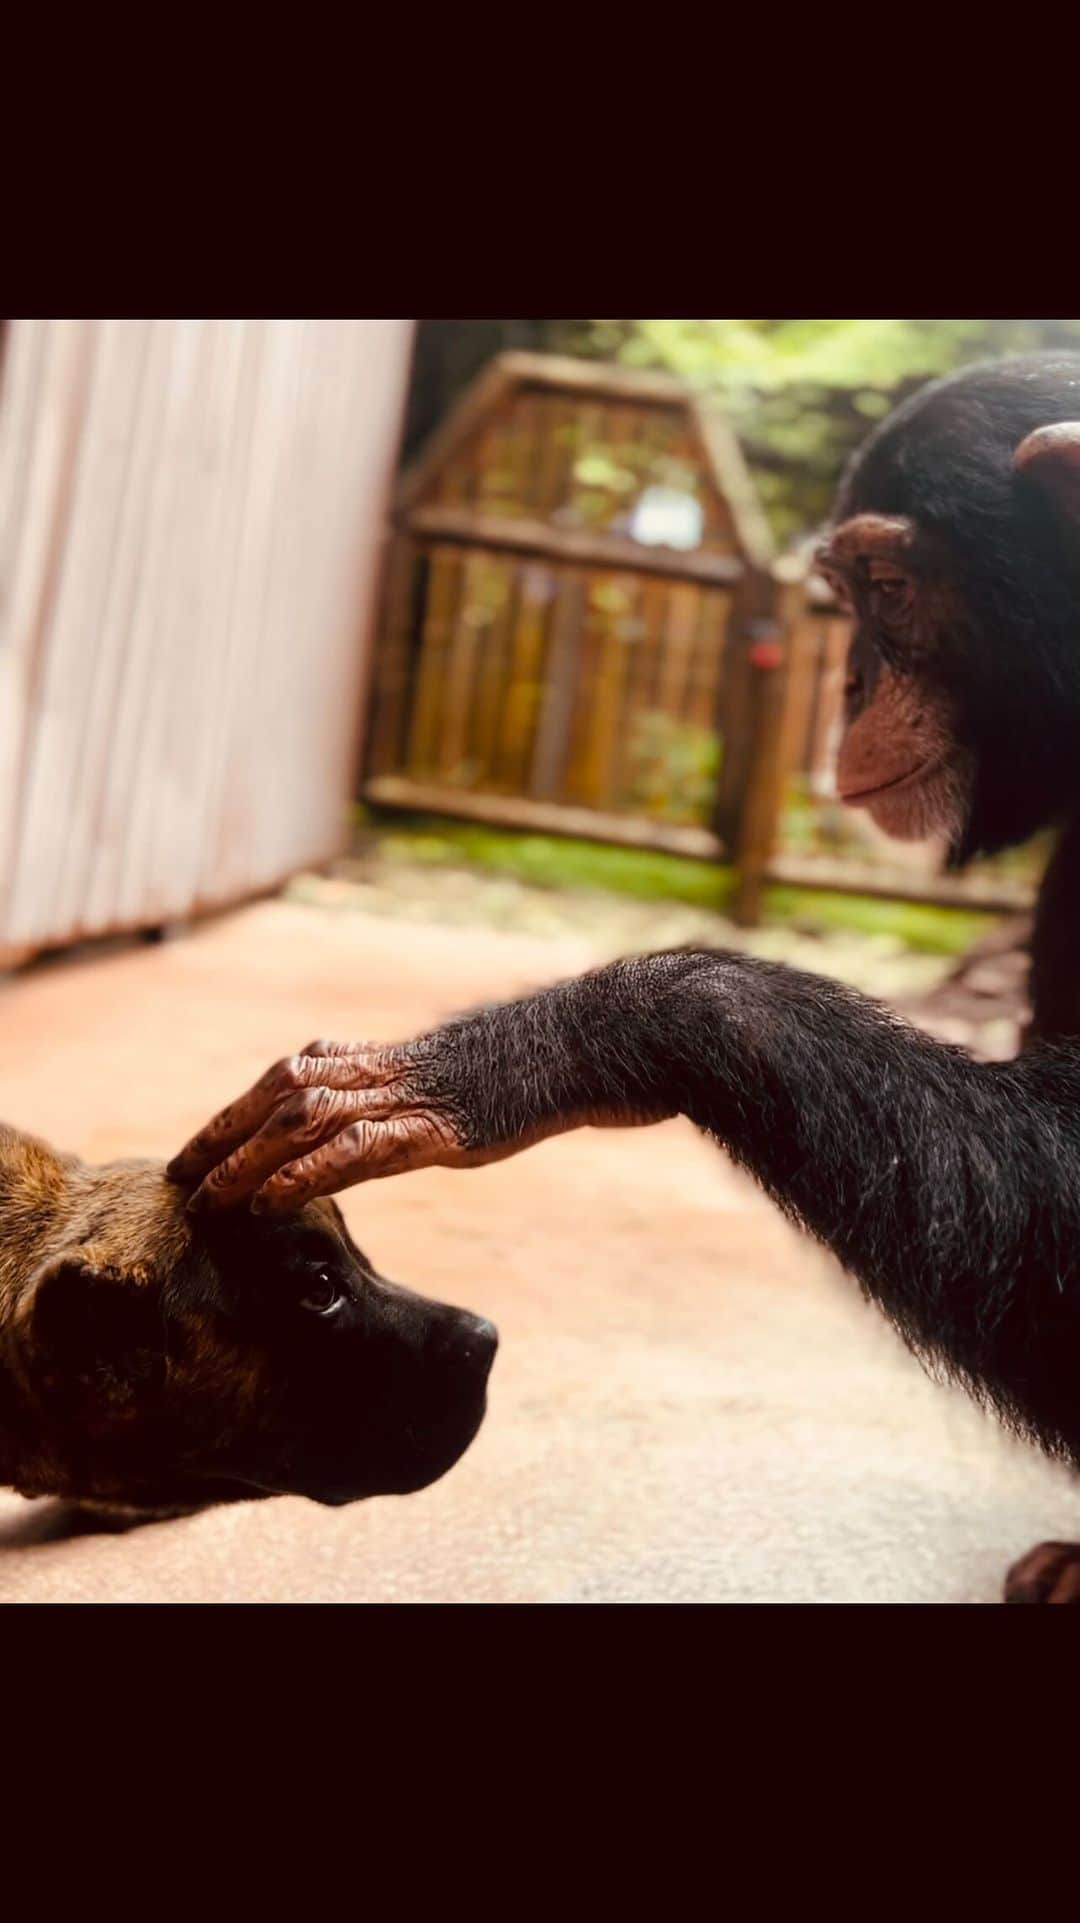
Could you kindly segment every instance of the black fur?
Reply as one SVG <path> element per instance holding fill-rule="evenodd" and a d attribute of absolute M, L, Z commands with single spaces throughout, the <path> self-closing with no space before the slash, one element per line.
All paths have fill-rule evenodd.
<path fill-rule="evenodd" d="M 451 1116 L 463 1141 L 477 1147 L 526 1137 L 555 1118 L 627 1111 L 641 1117 L 686 1114 L 750 1171 L 789 1217 L 833 1250 L 921 1358 L 992 1406 L 1007 1424 L 1055 1455 L 1080 1463 L 1080 1048 L 1037 1046 L 1015 1062 L 986 1065 L 918 1033 L 886 1009 L 835 983 L 745 956 L 698 949 L 625 960 L 519 1001 L 468 1015 L 413 1045 L 413 1060 L 424 1095 Z"/>
<path fill-rule="evenodd" d="M 1022 840 L 1042 824 L 1066 824 L 1037 913 L 1032 988 L 1038 1039 L 1018 1061 L 986 1066 L 921 1034 L 875 1003 L 828 981 L 730 953 L 682 950 L 619 963 L 519 1002 L 466 1017 L 412 1047 L 418 1084 L 472 1149 L 527 1139 L 591 1115 L 688 1116 L 752 1173 L 788 1216 L 834 1251 L 915 1352 L 1049 1452 L 1080 1465 L 1080 1045 L 1061 1038 L 1080 1033 L 1080 532 L 1012 462 L 1016 447 L 1037 427 L 1080 417 L 1080 357 L 1040 356 L 981 366 L 926 388 L 883 424 L 856 459 L 840 490 L 836 520 L 864 511 L 910 516 L 948 558 L 965 615 L 938 665 L 956 693 L 964 739 L 977 761 L 970 817 L 952 852 L 955 860 Z"/>
<path fill-rule="evenodd" d="M 1027 839 L 1035 829 L 1080 807 L 1080 534 L 1052 509 L 1035 483 L 1013 469 L 1013 453 L 1029 433 L 1052 422 L 1080 418 L 1080 356 L 1033 355 L 978 365 L 929 385 L 887 418 L 858 453 L 841 483 L 834 520 L 865 511 L 907 516 L 943 543 L 970 619 L 952 639 L 948 672 L 959 695 L 966 738 L 978 756 L 979 780 L 967 831 L 951 852 L 952 865 Z"/>

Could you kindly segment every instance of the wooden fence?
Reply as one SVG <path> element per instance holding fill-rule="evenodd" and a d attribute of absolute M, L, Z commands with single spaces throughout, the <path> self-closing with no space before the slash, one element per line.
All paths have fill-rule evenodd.
<path fill-rule="evenodd" d="M 302 866 L 327 860 L 343 846 L 355 780 L 372 601 L 407 375 L 411 322 L 149 322 L 12 322 L 6 332 L 0 399 L 0 960 L 93 934 L 157 925 L 270 888 Z"/>
<path fill-rule="evenodd" d="M 372 801 L 707 854 L 732 854 L 739 848 L 755 702 L 753 651 L 774 604 L 768 538 L 736 446 L 725 425 L 678 382 L 590 364 L 516 354 L 504 356 L 478 381 L 399 490 L 376 673 L 365 792 Z M 689 539 L 650 537 L 647 519 L 674 512 L 690 526 Z"/>
<path fill-rule="evenodd" d="M 509 353 L 478 378 L 398 488 L 375 672 L 364 793 L 377 804 L 666 849 L 729 862 L 738 870 L 737 915 L 755 920 L 767 881 L 1003 908 L 1027 903 L 1031 880 L 996 863 L 961 878 L 942 876 L 934 853 L 888 845 L 863 816 L 832 799 L 832 765 L 849 636 L 848 620 L 792 558 L 777 562 L 738 449 L 724 422 L 692 390 L 666 377 L 553 358 Z"/>

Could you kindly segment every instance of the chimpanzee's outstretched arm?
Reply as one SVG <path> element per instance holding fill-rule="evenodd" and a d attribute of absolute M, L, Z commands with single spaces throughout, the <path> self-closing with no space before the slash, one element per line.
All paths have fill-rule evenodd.
<path fill-rule="evenodd" d="M 426 1165 L 486 1162 L 581 1123 L 653 1120 L 681 1113 L 712 1134 L 788 1214 L 833 1250 L 914 1347 L 988 1395 L 1007 1416 L 1052 1447 L 1080 1447 L 1080 1047 L 1037 1047 L 1015 1062 L 985 1065 L 924 1036 L 867 999 L 829 981 L 733 953 L 681 950 L 622 961 L 527 997 L 466 1015 L 400 1048 L 317 1045 L 275 1069 L 196 1138 L 171 1167 L 178 1180 L 205 1178 L 199 1199 L 209 1207 L 262 1191 L 255 1203 L 278 1211 L 371 1177 Z"/>

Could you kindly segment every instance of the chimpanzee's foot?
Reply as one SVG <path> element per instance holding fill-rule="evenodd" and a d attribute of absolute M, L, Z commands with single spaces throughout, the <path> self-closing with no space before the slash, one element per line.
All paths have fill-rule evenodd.
<path fill-rule="evenodd" d="M 1080 1605 L 1080 1543 L 1046 1542 L 1034 1548 L 1013 1565 L 1005 1578 L 1004 1601 L 1011 1604 L 1067 1604 Z"/>

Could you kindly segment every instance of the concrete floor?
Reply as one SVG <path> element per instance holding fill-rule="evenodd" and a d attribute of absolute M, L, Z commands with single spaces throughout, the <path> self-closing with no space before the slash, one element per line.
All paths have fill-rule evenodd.
<path fill-rule="evenodd" d="M 469 1454 L 443 1481 L 419 1495 L 329 1510 L 294 1499 L 240 1506 L 114 1536 L 49 1540 L 57 1505 L 0 1495 L 0 1599 L 35 1601 L 996 1601 L 1006 1564 L 1041 1537 L 1080 1534 L 1080 1491 L 1060 1472 L 1009 1442 L 955 1394 L 932 1386 L 826 1257 L 798 1238 L 744 1179 L 682 1123 L 647 1131 L 578 1133 L 486 1170 L 424 1173 L 360 1188 L 342 1199 L 354 1234 L 385 1273 L 493 1316 L 503 1333 L 486 1424 Z M 0 1116 L 97 1161 L 122 1153 L 167 1157 L 204 1117 L 271 1061 L 316 1034 L 387 1037 L 410 1033 L 454 1009 L 573 971 L 594 959 L 589 942 L 420 925 L 275 901 L 237 912 L 163 948 L 127 948 L 38 967 L 0 990 Z"/>

